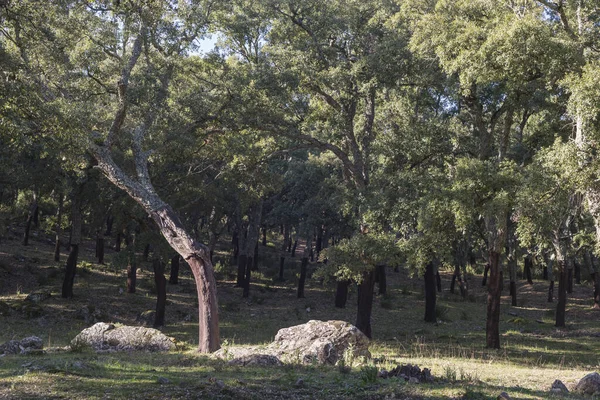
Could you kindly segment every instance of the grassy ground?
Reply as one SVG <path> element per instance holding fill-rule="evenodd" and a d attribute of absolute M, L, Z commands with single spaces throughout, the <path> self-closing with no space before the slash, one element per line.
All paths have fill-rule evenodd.
<path fill-rule="evenodd" d="M 48 352 L 38 356 L 6 356 L 0 358 L 0 398 L 21 399 L 109 399 L 224 398 L 307 398 L 495 399 L 501 391 L 507 391 L 515 399 L 581 399 L 577 394 L 555 395 L 549 393 L 550 384 L 558 378 L 571 388 L 586 373 L 600 370 L 600 312 L 591 310 L 591 284 L 577 285 L 569 298 L 567 314 L 568 326 L 564 330 L 553 327 L 553 305 L 546 302 L 547 283 L 538 279 L 532 286 L 520 281 L 518 287 L 519 307 L 510 307 L 510 299 L 504 296 L 501 317 L 502 350 L 485 350 L 485 288 L 480 287 L 480 276 L 471 276 L 468 301 L 448 292 L 450 274 L 442 274 L 444 291 L 438 297 L 439 324 L 423 323 L 424 304 L 421 279 L 411 278 L 404 272 L 388 274 L 388 295 L 376 297 L 373 310 L 373 359 L 362 364 L 357 359 L 350 371 L 334 367 L 287 365 L 282 368 L 232 367 L 223 361 L 197 354 L 194 350 L 197 340 L 196 294 L 189 271 L 183 267 L 180 285 L 169 285 L 165 333 L 176 338 L 180 350 L 167 354 L 118 354 L 70 353 L 62 350 L 79 331 L 92 323 L 76 318 L 83 306 L 94 307 L 100 320 L 136 326 L 136 315 L 154 308 L 153 275 L 148 264 L 140 267 L 137 294 L 125 294 L 125 271 L 110 266 L 111 252 L 104 266 L 95 264 L 93 242 L 85 243 L 81 253 L 82 263 L 75 281 L 75 299 L 60 299 L 65 253 L 60 263 L 52 263 L 52 243 L 40 232 L 26 248 L 20 245 L 20 230 L 16 229 L 0 242 L 0 301 L 18 309 L 27 294 L 39 289 L 51 290 L 53 296 L 30 314 L 14 311 L 0 317 L 0 342 L 36 334 L 43 339 Z M 250 298 L 242 299 L 240 289 L 234 287 L 234 270 L 224 253 L 217 255 L 218 265 L 221 337 L 224 347 L 268 343 L 280 328 L 300 324 L 312 319 L 338 319 L 354 322 L 356 293 L 351 291 L 347 309 L 333 308 L 334 287 L 308 279 L 305 299 L 296 299 L 296 286 L 300 260 L 288 258 L 285 282 L 277 282 L 278 254 L 273 244 L 261 250 L 260 272 L 254 275 Z M 407 363 L 430 368 L 436 379 L 435 384 L 407 384 L 396 379 L 375 379 L 372 371 Z"/>

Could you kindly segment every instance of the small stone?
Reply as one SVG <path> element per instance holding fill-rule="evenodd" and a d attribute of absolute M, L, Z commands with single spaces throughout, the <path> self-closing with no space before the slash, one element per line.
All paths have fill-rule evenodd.
<path fill-rule="evenodd" d="M 160 377 L 157 379 L 157 383 L 162 384 L 168 384 L 170 383 L 169 379 L 162 377 Z"/>
<path fill-rule="evenodd" d="M 304 384 L 304 382 L 302 378 L 299 378 L 296 382 L 295 386 L 298 388 L 303 386 Z"/>
<path fill-rule="evenodd" d="M 225 386 L 224 382 L 221 380 L 217 380 L 216 379 L 215 384 L 218 388 L 223 389 Z"/>
<path fill-rule="evenodd" d="M 35 303 L 39 303 L 51 298 L 51 293 L 47 291 L 37 291 L 39 292 L 34 292 L 30 294 L 26 297 L 26 300 Z"/>
<path fill-rule="evenodd" d="M 307 307 L 306 310 L 307 313 L 310 313 L 311 312 L 311 308 L 309 307 Z"/>
<path fill-rule="evenodd" d="M 414 377 L 410 377 L 408 381 L 411 384 L 419 384 L 420 382 L 418 378 Z"/>
<path fill-rule="evenodd" d="M 513 316 L 517 316 L 519 315 L 515 312 L 508 312 L 509 315 Z"/>
<path fill-rule="evenodd" d="M 497 400 L 512 400 L 510 396 L 505 392 L 501 392 L 499 396 L 498 394 Z"/>
<path fill-rule="evenodd" d="M 552 385 L 550 389 L 554 392 L 561 392 L 568 393 L 569 391 L 562 381 L 558 380 L 555 380 Z"/>

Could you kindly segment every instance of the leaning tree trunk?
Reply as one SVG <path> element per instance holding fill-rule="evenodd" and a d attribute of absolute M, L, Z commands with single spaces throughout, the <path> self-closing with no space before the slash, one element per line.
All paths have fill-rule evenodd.
<path fill-rule="evenodd" d="M 30 233 L 31 225 L 34 220 L 35 219 L 38 212 L 38 203 L 36 197 L 34 193 L 34 198 L 30 206 L 26 223 L 25 231 L 23 239 L 23 245 L 26 246 L 28 245 Z"/>
<path fill-rule="evenodd" d="M 486 336 L 486 347 L 500 349 L 499 321 L 500 313 L 501 287 L 500 264 L 500 255 L 497 251 L 490 250 L 489 257 L 489 278 L 487 302 Z"/>
<path fill-rule="evenodd" d="M 359 286 L 357 313 L 356 327 L 370 339 L 372 338 L 371 316 L 374 291 L 374 271 L 371 270 L 362 274 L 362 281 Z"/>
<path fill-rule="evenodd" d="M 63 281 L 61 297 L 65 298 L 73 298 L 73 288 L 78 258 L 79 246 L 81 238 L 82 217 L 81 212 L 81 187 L 75 189 L 72 200 L 72 206 L 71 217 L 72 223 L 71 230 L 70 251 L 65 268 L 65 276 Z"/>
<path fill-rule="evenodd" d="M 162 261 L 158 259 L 154 259 L 153 262 L 154 275 L 157 294 L 156 312 L 154 322 L 154 327 L 164 326 L 165 313 L 166 301 L 166 279 L 164 275 L 165 265 Z"/>
<path fill-rule="evenodd" d="M 128 193 L 130 197 L 140 204 L 156 223 L 161 233 L 172 248 L 180 254 L 190 267 L 195 280 L 198 298 L 199 328 L 199 336 L 198 347 L 200 352 L 212 352 L 218 350 L 220 346 L 218 316 L 217 287 L 208 247 L 196 241 L 185 229 L 182 222 L 172 208 L 157 195 L 149 179 L 147 159 L 148 154 L 141 149 L 141 142 L 146 126 L 138 126 L 134 133 L 134 142 L 133 146 L 138 180 L 134 180 L 123 172 L 117 164 L 112 160 L 108 147 L 91 145 L 91 150 L 98 163 L 98 167 L 112 183 Z"/>
<path fill-rule="evenodd" d="M 490 266 L 489 262 L 485 264 L 484 273 L 482 281 L 482 286 L 486 286 L 487 284 L 488 276 L 490 268 Z"/>
<path fill-rule="evenodd" d="M 434 262 L 430 261 L 426 266 L 424 277 L 425 289 L 425 313 L 424 320 L 427 322 L 437 323 L 435 309 L 436 311 L 436 284 L 434 270 Z"/>
<path fill-rule="evenodd" d="M 60 241 L 60 237 L 62 233 L 62 214 L 64 202 L 64 197 L 62 193 L 59 193 L 58 198 L 57 219 L 56 227 L 55 232 L 55 240 L 54 261 L 60 261 L 60 247 L 61 243 Z"/>

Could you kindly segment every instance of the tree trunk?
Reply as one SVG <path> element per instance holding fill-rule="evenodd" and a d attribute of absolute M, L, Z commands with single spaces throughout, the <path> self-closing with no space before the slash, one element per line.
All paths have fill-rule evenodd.
<path fill-rule="evenodd" d="M 595 272 L 591 274 L 592 281 L 594 282 L 594 292 L 593 290 L 594 303 L 593 308 L 597 310 L 600 310 L 600 277 L 598 273 Z"/>
<path fill-rule="evenodd" d="M 318 227 L 317 230 L 316 241 L 315 246 L 315 250 L 317 261 L 318 263 L 319 259 L 320 253 L 322 249 L 322 245 L 323 231 L 322 227 Z"/>
<path fill-rule="evenodd" d="M 385 295 L 387 292 L 387 286 L 386 269 L 386 265 L 379 265 L 377 266 L 376 267 L 376 273 L 378 277 L 378 290 L 379 288 L 378 294 L 381 295 Z"/>
<path fill-rule="evenodd" d="M 166 300 L 166 279 L 164 275 L 165 265 L 160 259 L 156 259 L 153 261 L 154 275 L 157 293 L 156 314 L 155 312 L 154 328 L 159 327 L 164 325 L 165 312 Z"/>
<path fill-rule="evenodd" d="M 251 277 L 251 273 L 253 262 L 253 257 L 247 257 L 244 280 L 243 285 L 243 298 L 247 298 L 249 297 L 249 293 Z"/>
<path fill-rule="evenodd" d="M 258 271 L 258 263 L 259 251 L 259 247 L 258 240 L 255 245 L 254 252 L 254 254 L 252 268 L 253 271 Z"/>
<path fill-rule="evenodd" d="M 544 266 L 543 271 L 543 280 L 548 280 L 548 267 L 546 266 Z"/>
<path fill-rule="evenodd" d="M 267 245 L 267 230 L 266 226 L 263 226 L 262 233 L 262 246 L 266 247 Z"/>
<path fill-rule="evenodd" d="M 237 229 L 233 231 L 232 238 L 232 242 L 233 254 L 233 258 L 236 262 L 238 260 L 239 252 L 239 233 Z"/>
<path fill-rule="evenodd" d="M 61 243 L 60 241 L 60 237 L 62 233 L 62 214 L 64 202 L 64 197 L 62 193 L 59 193 L 58 197 L 57 220 L 55 232 L 55 242 L 54 259 L 56 262 L 60 261 L 60 247 Z"/>
<path fill-rule="evenodd" d="M 359 286 L 357 314 L 357 318 L 355 326 L 370 339 L 372 338 L 371 316 L 373 299 L 374 289 L 374 274 L 373 270 L 368 272 L 363 272 L 363 279 Z"/>
<path fill-rule="evenodd" d="M 436 271 L 436 280 L 438 294 L 442 292 L 442 286 L 441 277 L 439 271 L 440 270 Z M 395 272 L 397 267 L 394 268 Z"/>
<path fill-rule="evenodd" d="M 500 264 L 499 262 L 500 254 L 494 251 L 490 251 L 489 256 L 489 280 L 487 302 L 486 336 L 486 346 L 489 348 L 493 348 L 500 349 L 499 321 L 500 313 L 501 287 Z"/>
<path fill-rule="evenodd" d="M 110 214 L 108 214 L 106 220 L 106 230 L 104 234 L 106 236 L 110 237 L 112 234 L 112 230 L 114 221 L 114 217 Z"/>
<path fill-rule="evenodd" d="M 137 271 L 137 262 L 135 252 L 131 252 L 128 262 L 127 269 L 127 283 L 126 281 L 127 289 L 127 293 L 136 293 Z"/>
<path fill-rule="evenodd" d="M 37 200 L 35 195 L 34 194 L 34 198 L 30 206 L 26 223 L 25 231 L 22 245 L 27 246 L 29 241 L 30 231 L 31 225 L 35 218 L 38 211 L 38 205 Z"/>
<path fill-rule="evenodd" d="M 450 293 L 454 294 L 455 283 L 457 278 L 460 274 L 460 270 L 458 265 L 456 265 L 452 277 L 450 287 Z"/>
<path fill-rule="evenodd" d="M 509 256 L 507 260 L 509 272 L 510 286 L 511 306 L 516 307 L 517 305 L 517 290 L 516 286 L 517 274 L 517 260 L 512 257 L 514 256 Z"/>
<path fill-rule="evenodd" d="M 528 284 L 533 285 L 532 276 L 532 272 L 531 270 L 533 266 L 532 257 L 528 255 L 528 256 L 525 257 L 524 262 L 524 276 L 526 279 Z"/>
<path fill-rule="evenodd" d="M 295 257 L 296 250 L 298 242 L 298 240 L 297 238 L 294 242 L 294 243 L 291 250 L 291 257 Z"/>
<path fill-rule="evenodd" d="M 300 278 L 298 284 L 297 298 L 304 298 L 304 290 L 307 271 L 308 259 L 307 255 L 302 258 L 301 262 L 300 273 Z"/>
<path fill-rule="evenodd" d="M 66 264 L 64 281 L 63 281 L 61 297 L 64 298 L 73 298 L 73 292 L 74 278 L 76 273 L 76 269 L 78 258 L 78 251 L 79 245 L 72 243 L 70 247 L 70 252 Z"/>
<path fill-rule="evenodd" d="M 99 230 L 97 234 L 96 249 L 96 256 L 98 259 L 98 263 L 102 265 L 103 263 L 104 265 L 104 236 L 102 230 Z"/>
<path fill-rule="evenodd" d="M 170 284 L 178 284 L 178 279 L 180 264 L 180 256 L 181 255 L 177 254 L 171 258 L 170 274 L 169 281 Z"/>
<path fill-rule="evenodd" d="M 281 256 L 280 258 L 279 273 L 279 281 L 284 281 L 284 269 L 285 257 Z"/>
<path fill-rule="evenodd" d="M 238 263 L 238 267 L 236 283 L 236 287 L 244 287 L 245 278 L 247 261 L 247 256 L 244 252 L 243 254 L 239 254 L 237 259 Z"/>
<path fill-rule="evenodd" d="M 488 263 L 486 263 L 484 271 L 484 273 L 482 281 L 482 286 L 486 286 L 488 277 L 488 275 L 490 268 L 490 264 Z"/>
<path fill-rule="evenodd" d="M 581 264 L 576 260 L 574 260 L 574 272 L 575 284 L 581 285 Z"/>
<path fill-rule="evenodd" d="M 115 252 L 119 252 L 121 251 L 122 233 L 120 232 L 118 232 L 115 241 Z"/>
<path fill-rule="evenodd" d="M 565 319 L 567 296 L 567 272 L 563 261 L 559 261 L 558 265 L 559 269 L 558 299 L 556 311 L 556 318 L 555 327 L 565 327 Z"/>
<path fill-rule="evenodd" d="M 569 257 L 566 261 L 567 269 L 567 282 L 566 290 L 568 294 L 572 294 L 573 292 L 573 269 L 574 259 L 570 258 Z"/>
<path fill-rule="evenodd" d="M 74 280 L 76 273 L 76 269 L 78 258 L 79 246 L 81 239 L 82 218 L 81 211 L 81 205 L 82 201 L 81 196 L 82 186 L 74 189 L 71 203 L 72 203 L 71 217 L 72 223 L 71 229 L 70 252 L 66 264 L 65 271 L 65 275 L 62 287 L 61 298 L 73 298 L 73 290 Z"/>
<path fill-rule="evenodd" d="M 436 311 L 436 284 L 434 270 L 434 262 L 429 262 L 426 267 L 424 276 L 425 290 L 425 315 L 424 320 L 427 322 L 437 323 L 435 309 Z"/>
<path fill-rule="evenodd" d="M 348 293 L 348 289 L 351 282 L 352 281 L 346 280 L 342 280 L 344 281 L 337 281 L 336 289 L 335 306 L 335 307 L 340 308 L 345 308 L 346 303 L 347 301 Z"/>
<path fill-rule="evenodd" d="M 149 255 L 151 247 L 149 243 L 144 247 L 143 256 L 143 261 L 147 262 L 149 259 Z"/>

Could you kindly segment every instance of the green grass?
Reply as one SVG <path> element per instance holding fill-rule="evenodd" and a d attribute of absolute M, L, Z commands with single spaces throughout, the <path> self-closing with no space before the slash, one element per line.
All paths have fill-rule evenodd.
<path fill-rule="evenodd" d="M 105 267 L 94 264 L 92 244 L 84 245 L 81 252 L 85 265 L 75 279 L 75 299 L 60 299 L 63 265 L 44 261 L 52 258 L 52 245 L 40 241 L 25 249 L 15 239 L 0 251 L 1 271 L 10 271 L 0 296 L 0 301 L 13 305 L 20 302 L 35 288 L 49 289 L 54 296 L 41 304 L 43 317 L 29 318 L 13 310 L 9 316 L 0 316 L 0 342 L 32 335 L 40 336 L 49 352 L 40 356 L 0 356 L 0 398 L 160 399 L 175 398 L 239 398 L 246 399 L 287 398 L 309 399 L 366 398 L 493 399 L 502 391 L 506 391 L 515 399 L 583 399 L 574 393 L 551 397 L 548 390 L 555 379 L 560 379 L 570 388 L 585 374 L 600 369 L 600 313 L 590 309 L 590 286 L 577 286 L 568 303 L 567 328 L 558 329 L 553 326 L 553 305 L 546 302 L 546 282 L 536 281 L 533 286 L 519 285 L 519 307 L 511 307 L 508 296 L 503 298 L 501 313 L 501 350 L 485 349 L 485 288 L 479 287 L 480 277 L 471 278 L 469 300 L 448 292 L 450 274 L 442 274 L 444 292 L 438 296 L 438 324 L 425 323 L 421 278 L 408 278 L 406 273 L 388 272 L 388 295 L 375 298 L 372 318 L 374 339 L 371 345 L 372 359 L 366 362 L 351 360 L 337 367 L 293 364 L 278 368 L 234 367 L 223 361 L 195 353 L 197 337 L 196 293 L 189 271 L 183 266 L 180 285 L 169 285 L 165 333 L 177 339 L 179 351 L 166 354 L 135 353 L 119 354 L 72 353 L 61 351 L 79 331 L 89 325 L 74 316 L 86 304 L 101 309 L 110 322 L 134 325 L 137 314 L 154 308 L 153 277 L 148 265 L 142 264 L 138 276 L 138 291 L 134 294 L 121 293 L 125 283 L 125 271 L 114 269 L 107 254 Z M 223 346 L 262 345 L 271 341 L 279 329 L 317 319 L 355 321 L 356 290 L 352 286 L 346 309 L 333 308 L 334 287 L 308 278 L 304 300 L 296 298 L 295 277 L 299 270 L 300 258 L 286 258 L 285 282 L 278 282 L 278 247 L 260 247 L 261 257 L 268 260 L 253 277 L 250 299 L 242 299 L 240 289 L 230 280 L 236 266 L 220 263 L 218 274 L 221 337 Z M 407 384 L 402 380 L 377 378 L 377 371 L 408 363 L 430 369 L 436 380 L 433 384 Z M 217 252 L 220 260 L 228 260 L 227 252 Z M 15 257 L 16 253 L 27 259 L 24 263 Z M 158 383 L 159 378 L 165 378 L 169 383 Z"/>

